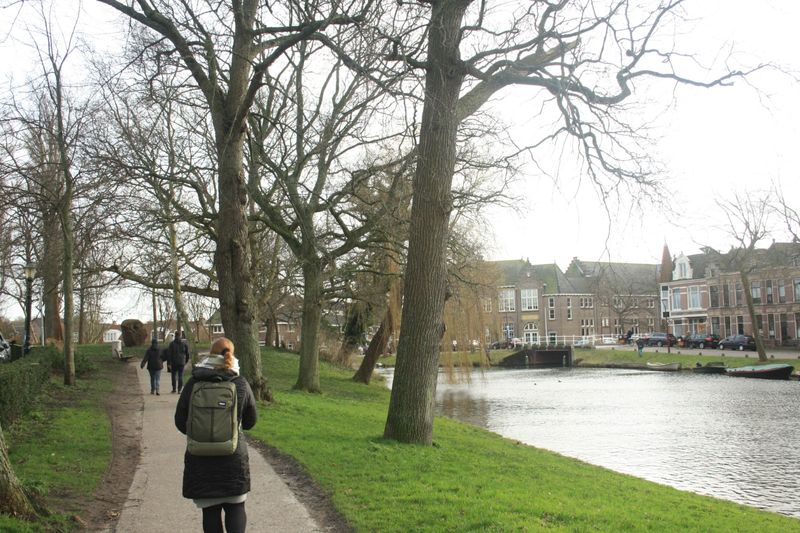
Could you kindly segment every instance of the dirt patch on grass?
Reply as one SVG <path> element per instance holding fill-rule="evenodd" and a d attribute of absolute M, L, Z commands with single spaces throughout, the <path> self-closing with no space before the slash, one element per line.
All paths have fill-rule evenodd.
<path fill-rule="evenodd" d="M 112 392 L 105 397 L 104 406 L 111 424 L 113 454 L 111 462 L 98 488 L 93 495 L 93 505 L 85 517 L 87 531 L 109 531 L 117 521 L 127 497 L 137 467 L 140 462 L 143 401 L 136 371 L 136 365 L 132 362 L 122 362 L 110 358 L 99 363 L 99 379 L 109 379 L 112 383 Z"/>

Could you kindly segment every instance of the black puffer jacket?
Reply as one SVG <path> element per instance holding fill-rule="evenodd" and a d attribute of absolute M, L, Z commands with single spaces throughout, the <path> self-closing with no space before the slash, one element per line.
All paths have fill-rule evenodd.
<path fill-rule="evenodd" d="M 196 456 L 185 452 L 182 496 L 189 499 L 208 498 L 216 498 L 241 495 L 250 491 L 249 457 L 244 436 L 240 435 L 236 452 L 227 456 Z M 237 391 L 238 415 L 242 429 L 250 429 L 256 424 L 257 416 L 254 396 L 248 382 L 242 377 L 225 370 L 213 370 L 195 366 L 192 372 L 192 376 L 184 386 L 175 411 L 175 424 L 180 433 L 186 433 L 190 398 L 194 384 L 198 381 L 229 380 L 235 383 Z"/>
<path fill-rule="evenodd" d="M 163 359 L 156 343 L 154 342 L 146 352 L 140 365 L 141 369 L 147 367 L 147 370 L 154 371 L 163 369 Z"/>

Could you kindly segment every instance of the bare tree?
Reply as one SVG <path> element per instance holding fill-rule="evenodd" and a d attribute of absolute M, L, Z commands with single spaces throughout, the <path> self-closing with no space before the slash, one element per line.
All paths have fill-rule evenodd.
<path fill-rule="evenodd" d="M 331 27 L 352 24 L 358 20 L 360 5 L 321 4 L 288 11 L 282 5 L 264 5 L 254 0 L 241 0 L 229 5 L 210 2 L 205 6 L 146 0 L 126 3 L 115 0 L 98 0 L 156 33 L 152 41 L 166 41 L 173 48 L 158 57 L 166 62 L 173 59 L 189 74 L 210 113 L 214 131 L 219 201 L 214 263 L 218 279 L 220 306 L 224 329 L 236 344 L 243 370 L 258 398 L 266 398 L 269 393 L 262 373 L 260 353 L 258 347 L 250 266 L 249 224 L 246 207 L 249 201 L 243 166 L 247 123 L 254 100 L 268 78 L 268 70 L 283 58 L 286 51 Z"/>
<path fill-rule="evenodd" d="M 753 329 L 759 361 L 766 361 L 767 357 L 765 352 L 761 329 L 758 325 L 754 303 L 750 276 L 759 266 L 760 257 L 757 248 L 758 244 L 768 237 L 772 229 L 772 217 L 774 212 L 771 206 L 769 197 L 737 194 L 730 200 L 718 200 L 717 204 L 727 221 L 726 231 L 736 244 L 726 255 L 715 253 L 718 261 L 729 266 L 740 275 L 746 305 Z"/>
<path fill-rule="evenodd" d="M 625 185 L 640 194 L 655 186 L 654 178 L 637 153 L 637 134 L 618 111 L 633 93 L 636 82 L 650 78 L 705 87 L 720 86 L 744 74 L 740 72 L 726 72 L 708 81 L 699 81 L 679 73 L 683 57 L 661 33 L 678 14 L 682 0 L 641 5 L 622 0 L 600 6 L 590 1 L 535 2 L 494 9 L 489 3 L 466 0 L 430 0 L 427 24 L 428 45 L 425 58 L 412 57 L 398 44 L 396 58 L 425 69 L 426 87 L 414 188 L 402 324 L 390 405 L 384 435 L 403 442 L 432 443 L 439 342 L 443 333 L 442 313 L 447 289 L 445 253 L 452 202 L 452 185 L 459 125 L 505 86 L 518 85 L 528 86 L 545 108 L 554 110 L 562 124 L 541 132 L 543 141 L 569 135 L 581 150 L 587 175 L 604 196 L 614 189 Z M 462 49 L 471 54 L 462 59 Z"/>

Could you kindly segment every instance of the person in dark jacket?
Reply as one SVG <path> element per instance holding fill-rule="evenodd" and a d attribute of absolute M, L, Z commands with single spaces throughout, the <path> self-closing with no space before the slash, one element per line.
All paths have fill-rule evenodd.
<path fill-rule="evenodd" d="M 217 456 L 198 456 L 185 452 L 182 492 L 184 497 L 191 499 L 203 511 L 203 532 L 208 533 L 244 533 L 246 526 L 245 500 L 250 489 L 249 455 L 245 439 L 240 435 L 235 452 L 231 455 Z M 191 393 L 196 382 L 228 380 L 236 384 L 238 412 L 241 429 L 250 429 L 255 425 L 257 418 L 255 399 L 249 383 L 239 373 L 238 361 L 234 356 L 234 345 L 228 338 L 220 338 L 213 343 L 209 355 L 193 368 L 192 375 L 184 387 L 177 405 L 174 418 L 177 429 L 186 435 Z M 222 513 L 223 509 L 225 529 L 223 530 Z"/>
<path fill-rule="evenodd" d="M 150 375 L 151 395 L 153 394 L 160 395 L 159 389 L 160 387 L 160 377 L 163 366 L 163 361 L 155 336 L 152 340 L 151 345 L 145 353 L 140 365 L 141 369 L 146 367 Z"/>
<path fill-rule="evenodd" d="M 171 375 L 172 393 L 180 393 L 183 387 L 183 375 L 184 369 L 188 360 L 188 346 L 183 342 L 177 333 L 167 351 L 167 356 L 168 370 Z"/>

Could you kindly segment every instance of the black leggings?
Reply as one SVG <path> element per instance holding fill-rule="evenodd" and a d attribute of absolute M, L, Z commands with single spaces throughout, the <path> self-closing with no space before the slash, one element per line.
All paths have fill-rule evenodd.
<path fill-rule="evenodd" d="M 244 502 L 236 504 L 232 503 L 225 503 L 203 508 L 203 533 L 209 533 L 241 533 L 245 533 L 247 519 L 246 515 Z M 223 529 L 222 516 L 223 508 L 225 512 L 225 529 Z"/>

